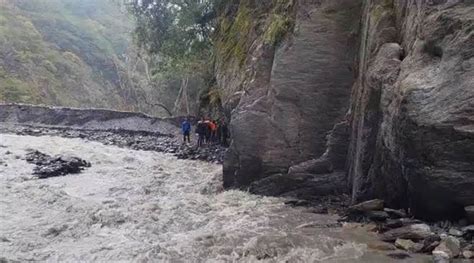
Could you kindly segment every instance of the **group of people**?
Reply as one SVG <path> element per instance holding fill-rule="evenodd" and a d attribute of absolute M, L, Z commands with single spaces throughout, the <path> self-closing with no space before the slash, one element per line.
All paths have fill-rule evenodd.
<path fill-rule="evenodd" d="M 224 120 L 218 121 L 207 118 L 201 118 L 197 123 L 195 131 L 197 135 L 197 146 L 201 147 L 206 144 L 212 144 L 219 143 L 226 148 L 228 146 L 227 141 L 229 137 L 229 132 L 227 124 Z M 184 143 L 191 143 L 191 138 L 192 125 L 188 118 L 185 118 L 181 125 L 183 136 Z"/>

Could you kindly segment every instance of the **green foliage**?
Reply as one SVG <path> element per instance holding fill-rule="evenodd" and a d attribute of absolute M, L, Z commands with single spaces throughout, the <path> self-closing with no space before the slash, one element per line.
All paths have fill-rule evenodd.
<path fill-rule="evenodd" d="M 30 88 L 28 84 L 20 80 L 12 78 L 0 77 L 0 101 L 4 101 L 27 102 L 37 102 L 35 96 L 35 91 Z"/>
<path fill-rule="evenodd" d="M 161 71 L 168 70 L 187 73 L 198 71 L 203 65 L 208 64 L 211 53 L 211 35 L 213 30 L 214 12 L 215 14 L 214 6 L 215 0 L 194 1 L 172 0 L 127 0 L 126 3 L 130 11 L 136 19 L 135 39 L 139 46 L 145 49 L 148 53 L 160 57 L 156 64 Z"/>
<path fill-rule="evenodd" d="M 277 0 L 266 2 L 257 3 L 247 0 L 240 0 L 237 9 L 233 15 L 225 13 L 220 16 L 218 34 L 216 38 L 216 44 L 218 55 L 223 63 L 228 63 L 234 60 L 239 66 L 243 66 L 247 58 L 249 49 L 255 39 L 263 33 L 263 39 L 265 44 L 276 46 L 283 40 L 287 33 L 293 30 L 294 26 L 294 12 L 295 0 Z"/>
<path fill-rule="evenodd" d="M 269 26 L 267 28 L 265 32 L 264 39 L 267 44 L 275 45 L 282 41 L 283 39 L 290 30 L 292 30 L 294 24 L 294 20 L 291 18 L 285 15 L 277 14 L 272 14 L 270 20 Z"/>
<path fill-rule="evenodd" d="M 252 28 L 252 14 L 250 9 L 247 6 L 243 5 L 239 7 L 239 10 L 232 22 L 228 17 L 223 17 L 220 22 L 220 28 L 219 33 L 222 37 L 218 39 L 217 46 L 219 53 L 221 57 L 224 61 L 228 61 L 232 58 L 234 58 L 238 61 L 239 65 L 243 65 L 245 61 L 247 54 L 246 44 L 247 42 L 247 37 L 250 32 Z"/>
<path fill-rule="evenodd" d="M 0 100 L 10 102 L 41 103 L 71 106 L 111 107 L 122 110 L 126 105 L 125 101 L 129 95 L 125 94 L 120 83 L 127 72 L 126 56 L 132 51 L 130 33 L 134 27 L 129 16 L 107 0 L 9 0 L 7 4 L 0 8 Z M 145 77 L 134 71 L 132 78 L 138 82 Z"/>

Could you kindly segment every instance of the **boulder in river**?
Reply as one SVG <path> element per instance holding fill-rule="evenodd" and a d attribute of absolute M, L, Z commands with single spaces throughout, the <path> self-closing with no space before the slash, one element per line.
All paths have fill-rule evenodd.
<path fill-rule="evenodd" d="M 410 225 L 390 230 L 382 234 L 381 239 L 384 241 L 394 241 L 398 238 L 414 240 L 415 241 L 422 240 L 432 235 L 433 234 L 431 230 L 430 226 L 429 226 L 425 224 L 412 224 L 414 225 Z"/>
<path fill-rule="evenodd" d="M 67 156 L 57 156 L 53 157 L 38 151 L 30 151 L 26 157 L 26 161 L 30 163 L 37 165 L 33 170 L 33 174 L 38 176 L 38 178 L 43 179 L 51 177 L 62 176 L 68 174 L 73 174 L 80 173 L 85 167 L 89 167 L 92 165 L 90 163 L 77 157 Z"/>

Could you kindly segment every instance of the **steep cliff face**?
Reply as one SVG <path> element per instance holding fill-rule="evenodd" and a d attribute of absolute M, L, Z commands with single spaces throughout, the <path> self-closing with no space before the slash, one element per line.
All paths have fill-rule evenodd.
<path fill-rule="evenodd" d="M 237 67 L 220 64 L 218 69 L 225 107 L 232 111 L 231 128 L 233 139 L 224 167 L 225 186 L 249 188 L 256 193 L 279 194 L 291 192 L 306 195 L 317 195 L 350 190 L 354 201 L 377 197 L 384 198 L 391 206 L 410 208 L 415 215 L 430 218 L 458 216 L 464 206 L 474 204 L 474 8 L 471 1 L 342 0 L 337 1 L 296 1 L 287 15 L 295 18 L 292 30 L 278 46 L 265 45 L 262 35 L 250 34 L 245 43 L 250 55 L 243 59 L 242 74 L 228 74 L 238 72 Z M 256 28 L 250 23 L 248 33 Z"/>
<path fill-rule="evenodd" d="M 351 109 L 351 133 L 348 174 L 354 201 L 376 196 L 383 197 L 390 205 L 410 208 L 415 215 L 431 218 L 441 218 L 449 215 L 456 216 L 462 213 L 463 207 L 474 203 L 474 113 L 474 77 L 472 65 L 474 52 L 474 8 L 472 4 L 449 1 L 392 1 L 367 1 L 365 8 L 359 77 L 354 90 Z"/>
<path fill-rule="evenodd" d="M 325 135 L 344 116 L 345 108 L 349 101 L 354 74 L 352 68 L 357 48 L 356 40 L 361 2 L 348 0 L 346 1 L 299 1 L 295 8 L 295 32 L 277 48 L 267 48 L 263 45 L 256 49 L 261 51 L 261 56 L 253 56 L 251 64 L 258 65 L 256 74 L 247 83 L 242 83 L 243 87 L 238 106 L 232 112 L 231 130 L 234 138 L 225 167 L 225 185 L 230 186 L 244 186 L 254 181 L 274 174 L 287 173 L 289 166 L 320 156 L 325 150 Z"/>

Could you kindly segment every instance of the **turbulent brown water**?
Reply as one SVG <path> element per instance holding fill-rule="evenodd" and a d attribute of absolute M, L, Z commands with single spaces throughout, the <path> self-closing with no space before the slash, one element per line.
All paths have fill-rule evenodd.
<path fill-rule="evenodd" d="M 68 139 L 57 137 L 33 137 L 0 134 L 0 260 L 70 261 L 199 262 L 253 262 L 259 260 L 266 262 L 386 262 L 396 261 L 385 256 L 386 252 L 371 250 L 371 244 L 377 244 L 375 236 L 359 228 L 347 227 L 326 227 L 336 222 L 337 216 L 315 214 L 304 208 L 287 207 L 283 199 L 256 196 L 240 191 L 221 191 L 221 166 L 202 162 L 179 160 L 172 156 L 154 152 L 135 151 L 78 139 Z M 60 154 L 77 156 L 91 162 L 92 166 L 80 174 L 39 180 L 32 176 L 33 166 L 25 161 L 24 157 L 28 149 L 34 149 L 51 155 Z M 416 257 L 403 262 L 425 262 L 423 257 Z"/>

